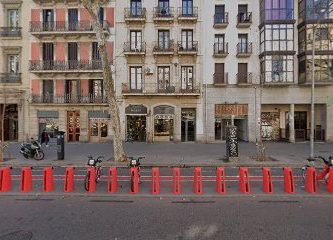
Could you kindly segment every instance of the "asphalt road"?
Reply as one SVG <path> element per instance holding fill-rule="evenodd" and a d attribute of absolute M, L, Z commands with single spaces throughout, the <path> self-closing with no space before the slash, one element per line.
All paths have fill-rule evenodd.
<path fill-rule="evenodd" d="M 316 239 L 329 240 L 333 239 L 333 212 L 332 197 L 301 197 L 296 195 L 283 197 L 263 196 L 259 197 L 247 196 L 208 198 L 175 198 L 109 197 L 75 197 L 67 196 L 63 197 L 47 196 L 32 197 L 24 196 L 2 196 L 0 200 L 0 240 L 43 240 L 74 239 L 123 240 L 127 239 L 164 240 L 174 239 L 181 240 L 220 239 L 241 240 L 258 239 L 281 240 L 288 239 L 301 240 Z"/>

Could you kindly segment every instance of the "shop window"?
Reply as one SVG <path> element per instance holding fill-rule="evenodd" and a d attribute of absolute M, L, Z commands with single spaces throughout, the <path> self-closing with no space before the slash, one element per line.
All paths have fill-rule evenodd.
<path fill-rule="evenodd" d="M 107 137 L 108 133 L 108 127 L 106 123 L 101 123 L 101 129 L 100 127 L 101 133 L 101 137 Z"/>
<path fill-rule="evenodd" d="M 173 119 L 155 119 L 155 130 L 154 132 L 155 136 L 172 136 L 173 134 Z"/>
<path fill-rule="evenodd" d="M 98 123 L 96 122 L 92 124 L 91 129 L 91 136 L 98 136 Z"/>

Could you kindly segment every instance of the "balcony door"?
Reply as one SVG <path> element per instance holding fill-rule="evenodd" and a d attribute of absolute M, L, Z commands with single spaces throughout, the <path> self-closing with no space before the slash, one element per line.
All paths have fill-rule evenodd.
<path fill-rule="evenodd" d="M 53 102 L 54 90 L 54 84 L 53 80 L 43 80 L 43 97 L 42 102 L 45 103 L 51 103 Z"/>
<path fill-rule="evenodd" d="M 159 30 L 158 32 L 159 48 L 165 50 L 170 48 L 170 34 L 169 30 Z"/>
<path fill-rule="evenodd" d="M 158 67 L 158 91 L 161 92 L 165 92 L 169 90 L 170 90 L 170 67 Z"/>
<path fill-rule="evenodd" d="M 43 31 L 53 31 L 54 29 L 54 10 L 52 9 L 43 9 Z"/>
<path fill-rule="evenodd" d="M 248 81 L 247 77 L 248 73 L 248 68 L 247 63 L 238 63 L 238 80 L 237 78 L 238 83 L 247 83 Z"/>
<path fill-rule="evenodd" d="M 214 53 L 222 53 L 226 52 L 225 45 L 225 35 L 223 34 L 216 34 L 215 36 Z"/>
<path fill-rule="evenodd" d="M 159 0 L 158 3 L 159 14 L 163 15 L 161 16 L 166 16 L 170 15 L 170 5 L 169 0 Z"/>
<path fill-rule="evenodd" d="M 191 92 L 193 89 L 193 67 L 191 66 L 182 66 L 181 69 L 181 87 L 182 91 L 187 91 Z"/>
<path fill-rule="evenodd" d="M 136 16 L 141 16 L 143 14 L 142 11 L 142 4 L 141 0 L 131 0 L 131 15 L 135 17 Z"/>
<path fill-rule="evenodd" d="M 214 83 L 217 84 L 222 84 L 226 83 L 225 75 L 224 64 L 225 63 L 215 63 L 215 70 Z"/>
<path fill-rule="evenodd" d="M 101 58 L 99 50 L 98 44 L 97 42 L 93 42 L 92 45 L 92 65 L 93 69 L 100 69 L 101 67 Z"/>
<path fill-rule="evenodd" d="M 238 50 L 239 53 L 247 53 L 248 51 L 248 38 L 247 34 L 238 34 L 239 49 Z"/>
<path fill-rule="evenodd" d="M 69 69 L 77 69 L 78 67 L 78 46 L 77 42 L 69 42 L 68 45 L 68 65 Z"/>
<path fill-rule="evenodd" d="M 130 34 L 130 41 L 131 51 L 141 51 L 142 47 L 142 32 L 140 31 L 131 31 Z"/>
<path fill-rule="evenodd" d="M 191 50 L 193 47 L 193 30 L 182 30 L 181 35 L 181 42 L 182 42 L 181 46 L 183 49 L 184 50 Z"/>
<path fill-rule="evenodd" d="M 240 4 L 242 5 L 238 5 L 238 21 L 241 22 L 245 22 L 247 19 L 248 6 L 245 4 Z"/>
<path fill-rule="evenodd" d="M 7 72 L 12 74 L 16 74 L 19 73 L 19 55 L 8 55 L 8 68 Z"/>
<path fill-rule="evenodd" d="M 185 16 L 192 16 L 193 14 L 193 0 L 182 0 L 182 15 Z"/>
<path fill-rule="evenodd" d="M 225 5 L 215 5 L 215 23 L 224 23 L 225 21 Z"/>
<path fill-rule="evenodd" d="M 74 31 L 78 30 L 78 9 L 68 9 L 68 27 L 69 31 Z"/>
<path fill-rule="evenodd" d="M 45 70 L 49 70 L 53 69 L 54 61 L 54 44 L 52 43 L 43 43 L 43 69 Z"/>
<path fill-rule="evenodd" d="M 10 29 L 10 31 L 15 31 L 15 28 L 19 27 L 19 10 L 17 9 L 9 9 L 7 12 L 7 27 L 11 28 Z"/>
<path fill-rule="evenodd" d="M 142 67 L 130 67 L 130 88 L 131 92 L 141 92 L 142 90 L 143 79 L 142 78 Z"/>
<path fill-rule="evenodd" d="M 68 103 L 73 103 L 77 102 L 78 98 L 77 100 L 78 86 L 78 82 L 75 80 L 66 80 L 65 83 L 65 102 Z"/>
<path fill-rule="evenodd" d="M 90 80 L 89 83 L 89 99 L 91 103 L 101 103 L 103 99 L 104 92 L 103 91 L 103 80 Z"/>

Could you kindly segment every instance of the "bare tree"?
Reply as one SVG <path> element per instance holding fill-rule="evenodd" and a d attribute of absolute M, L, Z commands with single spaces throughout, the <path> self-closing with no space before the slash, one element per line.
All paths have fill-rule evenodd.
<path fill-rule="evenodd" d="M 107 38 L 103 29 L 103 27 L 99 20 L 98 15 L 99 10 L 101 6 L 110 1 L 108 0 L 82 0 L 83 5 L 87 10 L 91 17 L 93 26 L 93 29 L 96 34 L 99 50 L 101 57 L 103 69 L 103 81 L 107 95 L 108 102 L 109 108 L 109 112 L 111 116 L 111 120 L 113 136 L 114 156 L 115 161 L 127 161 L 127 159 L 123 147 L 123 143 L 121 137 L 121 129 L 119 108 L 117 102 L 115 93 L 113 80 L 112 73 L 110 65 L 110 61 L 107 54 L 106 43 Z"/>

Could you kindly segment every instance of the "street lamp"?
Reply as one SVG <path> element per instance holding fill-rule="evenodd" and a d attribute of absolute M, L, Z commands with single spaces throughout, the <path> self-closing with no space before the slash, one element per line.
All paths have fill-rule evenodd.
<path fill-rule="evenodd" d="M 328 6 L 326 6 L 327 8 L 321 8 L 323 1 L 324 0 L 314 0 L 313 9 L 313 15 L 315 15 L 316 14 L 318 18 L 316 23 L 313 27 L 312 36 L 312 74 L 311 95 L 311 118 L 310 123 L 311 121 L 310 132 L 310 158 L 314 158 L 314 113 L 315 111 L 314 106 L 315 86 L 315 69 L 314 71 L 315 63 L 314 64 L 315 56 L 315 39 L 317 28 L 317 27 L 320 23 L 321 17 L 328 11 Z"/>

